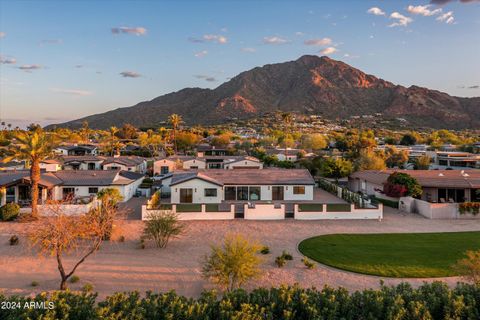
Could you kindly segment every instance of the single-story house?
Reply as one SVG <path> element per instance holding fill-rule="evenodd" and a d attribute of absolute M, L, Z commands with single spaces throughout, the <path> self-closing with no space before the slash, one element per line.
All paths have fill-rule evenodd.
<path fill-rule="evenodd" d="M 171 194 L 171 203 L 217 203 L 226 202 L 285 201 L 312 201 L 315 182 L 307 169 L 275 169 L 253 170 L 248 169 L 222 170 L 212 170 L 177 171 L 162 177 L 162 190 Z"/>
<path fill-rule="evenodd" d="M 55 153 L 62 155 L 75 155 L 79 156 L 88 155 L 96 155 L 98 154 L 98 150 L 97 146 L 85 144 L 78 145 L 76 144 L 74 145 L 67 145 L 56 147 L 54 150 Z"/>
<path fill-rule="evenodd" d="M 473 169 L 471 170 L 369 170 L 356 172 L 350 175 L 348 183 L 349 189 L 355 192 L 360 192 L 370 195 L 375 195 L 379 190 L 383 191 L 383 187 L 392 172 L 401 172 L 406 173 L 415 178 L 422 187 L 423 193 L 420 199 L 430 202 L 459 202 L 480 201 L 480 170 Z"/>
<path fill-rule="evenodd" d="M 13 171 L 17 170 L 21 170 L 25 169 L 25 162 L 23 161 L 18 161 L 14 160 L 5 163 L 1 161 L 0 162 L 0 171 L 4 171 L 13 170 Z"/>
<path fill-rule="evenodd" d="M 154 170 L 154 175 L 163 175 L 177 170 L 210 169 L 263 169 L 263 164 L 257 158 L 248 156 L 220 156 L 206 156 L 202 157 L 184 156 L 173 156 L 165 158 L 156 159 L 153 166 Z"/>
<path fill-rule="evenodd" d="M 63 170 L 119 170 L 137 172 L 144 174 L 147 170 L 147 163 L 145 158 L 137 156 L 115 156 L 111 157 L 101 156 L 64 156 L 60 159 L 63 163 Z"/>
<path fill-rule="evenodd" d="M 197 157 L 212 156 L 224 156 L 228 154 L 228 150 L 223 148 L 217 148 L 217 147 L 206 144 L 201 144 L 203 145 L 198 145 L 196 148 L 197 153 Z"/>
<path fill-rule="evenodd" d="M 39 184 L 40 194 L 40 202 L 50 199 L 55 200 L 60 200 L 70 198 L 81 198 L 93 196 L 99 191 L 105 188 L 117 188 L 126 201 L 133 197 L 138 187 L 144 179 L 144 175 L 140 173 L 116 170 L 62 170 L 64 171 L 50 172 L 42 171 Z M 19 203 L 26 206 L 30 204 L 31 198 L 30 192 L 31 188 L 30 174 L 28 170 L 10 171 L 0 172 L 0 177 L 1 205 L 11 202 Z"/>
<path fill-rule="evenodd" d="M 288 148 L 285 150 L 285 148 L 278 148 L 274 149 L 270 149 L 266 150 L 267 154 L 276 156 L 279 161 L 289 161 L 294 162 L 298 160 L 298 154 L 301 150 L 300 149 L 296 149 Z"/>
<path fill-rule="evenodd" d="M 45 170 L 47 172 L 55 172 L 61 170 L 62 170 L 62 162 L 56 159 L 45 159 L 40 162 L 40 168 L 41 170 Z"/>

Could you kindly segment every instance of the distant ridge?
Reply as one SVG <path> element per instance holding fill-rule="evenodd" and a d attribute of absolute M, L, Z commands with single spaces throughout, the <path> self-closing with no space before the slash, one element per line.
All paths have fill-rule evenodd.
<path fill-rule="evenodd" d="M 77 128 L 81 126 L 83 121 L 88 121 L 91 128 L 105 129 L 111 126 L 121 126 L 126 123 L 139 127 L 157 126 L 172 113 L 181 114 L 186 124 L 220 124 L 232 119 L 246 119 L 256 117 L 268 112 L 281 111 L 290 111 L 305 114 L 317 114 L 330 119 L 340 119 L 358 115 L 368 115 L 381 112 L 384 118 L 405 118 L 412 126 L 421 127 L 456 129 L 480 128 L 480 98 L 464 98 L 454 97 L 442 92 L 416 86 L 406 88 L 367 74 L 345 63 L 323 56 L 305 55 L 294 61 L 266 65 L 243 72 L 214 89 L 188 88 L 161 96 L 149 101 L 141 102 L 133 106 L 118 109 L 47 127 L 62 127 Z"/>

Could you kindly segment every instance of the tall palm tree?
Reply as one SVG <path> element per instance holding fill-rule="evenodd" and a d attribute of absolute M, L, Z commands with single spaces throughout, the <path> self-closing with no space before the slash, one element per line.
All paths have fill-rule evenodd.
<path fill-rule="evenodd" d="M 284 149 L 285 155 L 285 160 L 289 159 L 287 157 L 288 154 L 287 149 L 287 140 L 290 129 L 293 122 L 293 117 L 292 113 L 288 112 L 284 112 L 286 113 L 282 113 L 281 118 L 282 116 L 282 121 L 284 125 L 285 129 L 285 136 L 284 141 L 285 151 Z"/>
<path fill-rule="evenodd" d="M 177 152 L 177 148 L 176 133 L 178 127 L 182 122 L 183 121 L 181 116 L 177 114 L 171 114 L 168 119 L 168 122 L 172 125 L 173 129 L 174 150 L 176 156 Z"/>
<path fill-rule="evenodd" d="M 8 151 L 10 155 L 3 159 L 3 162 L 8 162 L 15 159 L 24 160 L 29 164 L 30 168 L 31 192 L 31 199 L 32 217 L 38 217 L 38 210 L 37 208 L 39 192 L 40 170 L 40 162 L 51 154 L 52 148 L 52 140 L 41 128 L 37 128 L 33 131 L 20 131 L 15 134 L 15 143 L 10 144 Z"/>
<path fill-rule="evenodd" d="M 120 130 L 117 127 L 113 126 L 109 128 L 110 133 L 110 137 L 111 141 L 110 140 L 111 148 L 111 156 L 115 155 L 114 154 L 114 150 L 116 137 L 115 134 Z"/>

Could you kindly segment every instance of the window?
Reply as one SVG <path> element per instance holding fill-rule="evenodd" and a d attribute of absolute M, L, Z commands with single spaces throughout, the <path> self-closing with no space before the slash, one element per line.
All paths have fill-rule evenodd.
<path fill-rule="evenodd" d="M 225 187 L 225 200 L 229 200 L 232 201 L 236 200 L 236 188 L 234 187 Z"/>
<path fill-rule="evenodd" d="M 293 189 L 293 194 L 298 195 L 305 194 L 305 186 L 294 186 Z"/>
<path fill-rule="evenodd" d="M 66 199 L 73 198 L 75 194 L 75 189 L 73 188 L 66 187 L 62 189 L 63 193 L 62 195 L 64 200 Z"/>
<path fill-rule="evenodd" d="M 204 189 L 205 198 L 206 197 L 216 197 L 217 195 L 217 189 L 215 188 L 208 188 Z"/>
<path fill-rule="evenodd" d="M 98 187 L 89 187 L 88 191 L 90 195 L 91 194 L 97 194 L 98 192 Z"/>
<path fill-rule="evenodd" d="M 181 188 L 180 191 L 180 203 L 192 203 L 193 199 L 193 190 L 190 188 L 186 188 L 188 189 Z"/>
<path fill-rule="evenodd" d="M 249 187 L 249 200 L 254 201 L 261 200 L 261 188 L 256 186 L 251 186 L 253 187 Z"/>
<path fill-rule="evenodd" d="M 249 200 L 248 195 L 249 195 L 248 191 L 248 187 L 246 186 L 240 186 L 238 187 L 237 188 L 237 200 L 249 201 L 247 200 Z"/>
<path fill-rule="evenodd" d="M 161 172 L 159 173 L 163 174 L 167 174 L 169 171 L 169 167 L 167 166 L 161 166 Z"/>
<path fill-rule="evenodd" d="M 95 163 L 88 163 L 88 170 L 95 170 Z"/>
<path fill-rule="evenodd" d="M 111 165 L 110 170 L 118 170 L 121 168 L 117 166 L 112 166 Z"/>

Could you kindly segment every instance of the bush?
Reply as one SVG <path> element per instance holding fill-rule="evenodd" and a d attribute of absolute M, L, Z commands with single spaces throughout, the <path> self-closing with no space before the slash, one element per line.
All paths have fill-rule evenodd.
<path fill-rule="evenodd" d="M 76 283 L 80 281 L 80 280 L 79 276 L 75 275 L 72 275 L 70 279 L 70 283 Z"/>
<path fill-rule="evenodd" d="M 145 223 L 145 227 L 143 233 L 143 239 L 153 239 L 158 247 L 162 248 L 166 247 L 168 243 L 171 238 L 179 236 L 184 231 L 185 225 L 179 222 L 178 215 L 170 211 L 165 211 L 161 212 L 152 212 L 148 217 L 148 219 Z"/>
<path fill-rule="evenodd" d="M 82 291 L 85 292 L 92 292 L 94 288 L 94 287 L 91 283 L 87 283 L 82 287 Z"/>
<path fill-rule="evenodd" d="M 40 284 L 36 281 L 32 281 L 31 284 L 32 287 L 36 287 Z"/>
<path fill-rule="evenodd" d="M 302 260 L 302 261 L 307 268 L 310 269 L 314 269 L 316 265 L 306 257 L 305 256 Z"/>
<path fill-rule="evenodd" d="M 1 207 L 0 208 L 0 220 L 5 221 L 11 221 L 17 218 L 19 214 L 20 210 L 20 208 L 18 204 L 14 203 L 8 203 Z"/>
<path fill-rule="evenodd" d="M 260 253 L 265 255 L 270 253 L 270 250 L 268 246 L 263 246 L 260 251 Z"/>
<path fill-rule="evenodd" d="M 19 243 L 19 239 L 17 235 L 12 235 L 9 240 L 9 244 L 12 246 L 20 244 Z"/>
<path fill-rule="evenodd" d="M 282 257 L 286 260 L 290 261 L 293 260 L 293 256 L 291 254 L 284 250 L 282 253 Z"/>
<path fill-rule="evenodd" d="M 146 247 L 145 243 L 145 239 L 142 237 L 140 240 L 140 247 L 141 249 L 145 249 Z"/>
<path fill-rule="evenodd" d="M 124 237 L 123 235 L 119 237 L 119 242 L 123 242 L 121 243 L 125 242 L 125 235 Z"/>
<path fill-rule="evenodd" d="M 281 256 L 277 256 L 275 260 L 275 264 L 279 267 L 283 267 L 286 263 L 286 260 L 284 256 L 283 255 Z"/>

